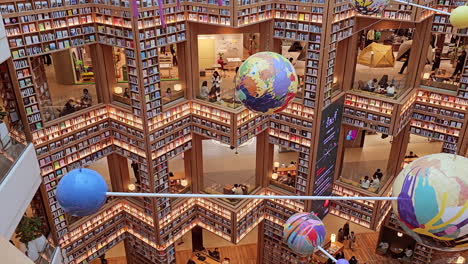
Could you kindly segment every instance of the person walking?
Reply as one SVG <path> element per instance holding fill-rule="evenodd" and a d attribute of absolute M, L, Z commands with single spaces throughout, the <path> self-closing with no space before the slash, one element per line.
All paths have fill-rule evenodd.
<path fill-rule="evenodd" d="M 131 166 L 133 170 L 136 180 L 136 184 L 140 184 L 140 179 L 139 174 L 138 163 L 134 161 L 132 161 Z"/>
<path fill-rule="evenodd" d="M 349 240 L 349 247 L 352 251 L 356 242 L 356 237 L 353 231 L 350 233 Z"/>
<path fill-rule="evenodd" d="M 346 222 L 343 227 L 343 230 L 344 240 L 347 240 L 349 236 L 350 229 L 349 226 L 349 222 Z"/>
<path fill-rule="evenodd" d="M 458 57 L 456 66 L 454 71 L 452 75 L 452 78 L 461 73 L 467 56 L 467 53 L 464 49 L 459 57 Z"/>

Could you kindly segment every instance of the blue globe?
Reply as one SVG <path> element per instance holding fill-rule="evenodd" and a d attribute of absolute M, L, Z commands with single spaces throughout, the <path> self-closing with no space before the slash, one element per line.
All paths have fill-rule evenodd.
<path fill-rule="evenodd" d="M 107 184 L 100 174 L 93 170 L 84 168 L 80 168 L 71 171 L 64 176 L 59 182 L 57 188 L 56 197 L 58 202 L 64 211 L 74 216 L 82 217 L 90 215 L 98 211 L 105 202 L 106 200 Z"/>

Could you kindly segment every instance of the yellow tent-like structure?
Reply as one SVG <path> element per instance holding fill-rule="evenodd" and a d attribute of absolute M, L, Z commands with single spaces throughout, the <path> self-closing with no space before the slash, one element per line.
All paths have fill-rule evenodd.
<path fill-rule="evenodd" d="M 388 45 L 378 44 L 380 43 L 373 42 L 362 50 L 358 57 L 358 63 L 364 65 L 371 67 L 379 68 L 386 67 L 393 67 L 395 60 L 392 50 L 392 46 Z"/>

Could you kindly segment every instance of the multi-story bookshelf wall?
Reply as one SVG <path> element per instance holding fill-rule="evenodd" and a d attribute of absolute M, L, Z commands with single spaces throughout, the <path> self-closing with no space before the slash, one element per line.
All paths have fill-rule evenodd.
<path fill-rule="evenodd" d="M 237 147 L 265 130 L 270 142 L 299 152 L 298 171 L 295 192 L 300 195 L 310 194 L 312 188 L 317 131 L 322 109 L 333 101 L 337 44 L 353 35 L 355 14 L 346 1 L 327 2 L 318 0 L 274 1 L 223 0 L 221 6 L 215 0 L 193 1 L 164 1 L 162 6 L 158 6 L 158 1 L 142 1 L 138 2 L 97 0 L 91 2 L 79 1 L 45 0 L 41 1 L 15 1 L 0 4 L 13 56 L 10 69 L 12 88 L 21 97 L 17 104 L 19 115 L 27 121 L 27 134 L 35 145 L 43 178 L 48 215 L 61 245 L 66 249 L 69 263 L 89 262 L 124 238 L 127 247 L 132 249 L 130 256 L 136 263 L 155 262 L 173 264 L 175 255 L 173 243 L 195 225 L 199 225 L 236 244 L 253 228 L 263 222 L 262 242 L 265 247 L 261 251 L 263 263 L 295 262 L 299 259 L 281 243 L 280 227 L 291 214 L 308 209 L 307 203 L 257 200 L 241 203 L 237 209 L 224 203 L 201 200 L 142 199 L 139 205 L 115 202 L 110 203 L 97 214 L 72 225 L 55 200 L 55 187 L 62 176 L 71 169 L 88 165 L 105 156 L 116 153 L 138 163 L 142 192 L 169 192 L 168 161 L 192 147 L 192 136 L 196 134 Z M 302 100 L 296 100 L 283 111 L 270 117 L 260 116 L 246 110 L 234 111 L 196 100 L 180 102 L 170 107 L 162 105 L 159 69 L 158 48 L 172 44 L 185 45 L 188 23 L 204 23 L 213 25 L 242 27 L 272 19 L 272 32 L 275 39 L 300 40 L 306 42 L 307 55 Z M 125 50 L 131 95 L 131 111 L 106 102 L 54 121 L 44 68 L 40 55 L 87 44 L 121 47 Z M 412 128 L 430 130 L 432 123 L 444 128 L 444 151 L 450 152 L 458 147 L 453 143 L 463 140 L 466 126 L 466 67 L 457 94 L 440 99 L 445 93 L 422 90 L 422 94 L 413 93 L 396 102 L 349 92 L 346 96 L 343 122 L 396 136 L 410 122 Z M 382 217 L 390 208 L 388 204 L 380 203 L 371 207 L 359 204 L 360 210 L 349 204 L 332 207 L 331 212 L 341 216 L 341 208 L 347 208 L 348 215 L 360 213 L 358 220 L 373 228 L 380 226 Z M 396 20 L 416 20 L 415 14 L 419 9 L 410 9 L 408 5 L 393 4 L 383 17 Z M 3 96 L 10 107 L 14 103 L 11 96 Z M 3 86 L 9 82 L 2 72 Z M 432 1 L 424 1 L 425 5 L 432 5 Z M 263 193 L 266 187 L 255 192 Z"/>

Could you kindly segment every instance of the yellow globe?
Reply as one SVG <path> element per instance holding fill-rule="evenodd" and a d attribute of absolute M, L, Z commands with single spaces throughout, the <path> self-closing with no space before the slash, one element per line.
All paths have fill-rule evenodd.
<path fill-rule="evenodd" d="M 452 11 L 450 18 L 450 21 L 452 25 L 460 29 L 468 27 L 468 6 L 460 6 L 458 7 Z"/>

